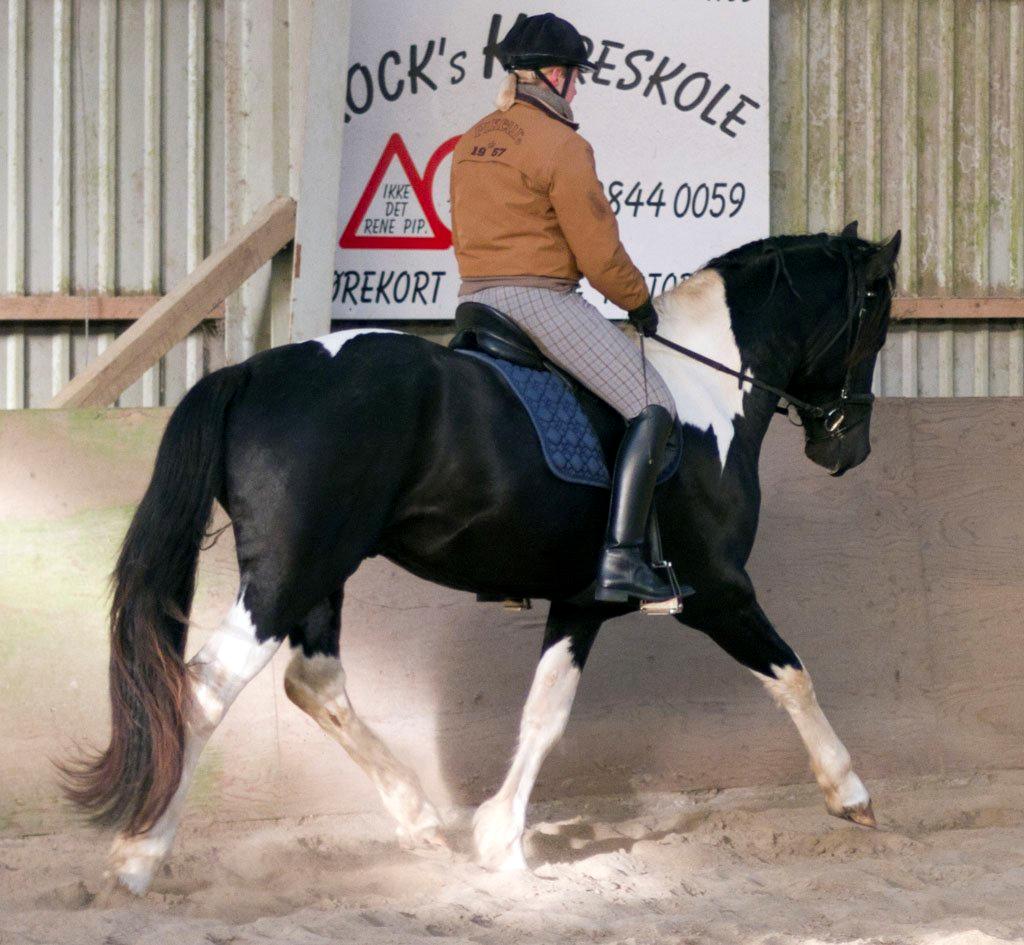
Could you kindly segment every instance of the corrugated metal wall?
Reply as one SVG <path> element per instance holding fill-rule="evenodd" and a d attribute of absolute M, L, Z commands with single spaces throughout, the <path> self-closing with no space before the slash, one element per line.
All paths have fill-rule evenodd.
<path fill-rule="evenodd" d="M 2 0 L 0 68 L 6 90 L 0 99 L 0 228 L 4 250 L 0 255 L 0 291 L 11 293 L 160 293 L 176 283 L 223 239 L 225 227 L 224 92 L 224 0 Z M 105 323 L 54 325 L 0 325 L 0 403 L 7 407 L 43 405 L 70 375 L 105 347 L 123 326 Z M 172 351 L 121 398 L 122 405 L 173 403 L 207 369 L 223 361 L 223 339 L 199 331 Z"/>
<path fill-rule="evenodd" d="M 880 238 L 902 228 L 900 292 L 909 296 L 1024 295 L 1024 0 L 772 0 L 772 224 L 775 232 L 833 230 L 858 217 L 862 234 Z M 1024 394 L 1024 324 L 931 322 L 895 326 L 881 360 L 875 391 L 894 396 Z"/>
<path fill-rule="evenodd" d="M 164 292 L 270 194 L 289 190 L 289 104 L 288 22 L 302 7 L 301 0 L 0 0 L 0 73 L 6 81 L 0 104 L 0 292 Z M 904 230 L 900 292 L 910 295 L 1024 294 L 1024 0 L 772 0 L 772 223 L 775 233 L 836 229 L 856 216 L 864 234 L 877 237 Z M 876 391 L 896 396 L 1024 394 L 1024 324 L 931 322 L 896 326 L 879 365 Z M 114 337 L 112 326 L 33 327 L 0 324 L 0 406 L 42 405 L 65 379 Z M 196 336 L 174 351 L 121 399 L 124 404 L 174 403 L 201 372 L 223 359 L 224 339 Z M 273 338 L 273 326 L 261 308 L 287 275 L 284 270 L 256 279 L 229 304 L 228 350 L 238 358 Z"/>

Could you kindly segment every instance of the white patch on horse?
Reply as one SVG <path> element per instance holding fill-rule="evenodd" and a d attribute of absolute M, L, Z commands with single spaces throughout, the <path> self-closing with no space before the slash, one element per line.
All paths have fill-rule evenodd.
<path fill-rule="evenodd" d="M 660 317 L 659 333 L 671 340 L 737 370 L 741 368 L 741 355 L 732 329 L 723 280 L 718 272 L 706 268 L 697 272 L 688 280 L 653 300 Z M 723 470 L 734 434 L 734 418 L 743 415 L 743 392 L 737 380 L 653 341 L 645 346 L 649 361 L 658 370 L 672 393 L 680 420 L 702 431 L 711 430 L 716 439 Z"/>
<path fill-rule="evenodd" d="M 504 783 L 497 793 L 478 809 L 474 817 L 474 839 L 479 861 L 484 867 L 494 870 L 514 870 L 527 868 L 521 845 L 528 802 L 542 762 L 565 730 L 581 673 L 573 662 L 570 639 L 566 638 L 550 647 L 540 660 L 523 712 L 517 751 Z"/>
<path fill-rule="evenodd" d="M 316 721 L 326 733 L 341 745 L 370 778 L 378 790 L 385 807 L 398 823 L 397 833 L 401 842 L 411 846 L 446 847 L 441 832 L 441 820 L 435 808 L 427 798 L 415 773 L 396 759 L 380 739 L 355 713 L 346 693 L 344 672 L 340 660 L 320 654 L 307 658 L 300 650 L 293 657 L 285 674 L 285 689 L 289 699 Z"/>
<path fill-rule="evenodd" d="M 343 346 L 354 338 L 362 335 L 378 333 L 403 334 L 403 332 L 388 329 L 370 328 L 355 328 L 341 331 L 318 337 L 314 340 L 320 343 L 332 357 L 338 354 Z"/>
<path fill-rule="evenodd" d="M 853 813 L 870 809 L 870 797 L 863 783 L 853 770 L 849 753 L 838 737 L 818 704 L 811 679 L 806 670 L 789 666 L 780 667 L 772 665 L 772 677 L 753 672 L 763 683 L 777 704 L 789 713 L 808 751 L 812 770 L 825 795 L 826 804 L 830 812 L 837 816 L 846 817 Z"/>
<path fill-rule="evenodd" d="M 170 852 L 197 764 L 203 748 L 231 704 L 247 683 L 265 667 L 281 643 L 273 638 L 261 643 L 256 638 L 256 630 L 248 611 L 239 598 L 222 624 L 189 663 L 196 712 L 188 722 L 181 781 L 167 809 L 148 832 L 135 836 L 118 835 L 111 849 L 109 875 L 132 892 L 142 894 L 148 887 L 155 871 Z"/>
<path fill-rule="evenodd" d="M 267 664 L 280 645 L 280 641 L 272 638 L 260 643 L 256 638 L 256 629 L 249 612 L 240 597 L 222 624 L 190 662 L 196 701 L 202 708 L 209 723 L 215 727 L 244 686 Z"/>

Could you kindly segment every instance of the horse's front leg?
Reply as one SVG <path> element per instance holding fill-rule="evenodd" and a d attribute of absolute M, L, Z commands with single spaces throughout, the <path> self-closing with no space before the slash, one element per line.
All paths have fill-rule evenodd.
<path fill-rule="evenodd" d="M 564 732 L 582 670 L 599 627 L 607 615 L 598 610 L 586 610 L 554 601 L 550 609 L 541 657 L 522 715 L 517 749 L 509 771 L 499 791 L 479 808 L 474 818 L 474 839 L 479 861 L 484 867 L 494 870 L 520 870 L 526 868 L 522 845 L 527 805 L 541 765 L 551 749 Z"/>
<path fill-rule="evenodd" d="M 827 809 L 834 815 L 868 827 L 876 826 L 870 797 L 863 783 L 853 769 L 850 754 L 835 732 L 818 703 L 810 676 L 795 653 L 778 634 L 756 601 L 751 598 L 739 606 L 711 614 L 687 614 L 687 622 L 706 633 L 727 652 L 759 678 L 777 703 L 789 713 L 808 752 L 813 773 L 824 794 Z"/>

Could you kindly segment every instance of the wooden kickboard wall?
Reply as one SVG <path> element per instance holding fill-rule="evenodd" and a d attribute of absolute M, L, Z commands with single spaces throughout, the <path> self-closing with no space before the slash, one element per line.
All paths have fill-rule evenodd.
<path fill-rule="evenodd" d="M 836 481 L 803 457 L 800 431 L 778 419 L 764 446 L 764 515 L 751 569 L 764 608 L 811 669 L 821 703 L 868 783 L 883 776 L 1024 766 L 1024 576 L 1024 404 L 1014 399 L 879 401 L 873 423 L 873 454 L 863 466 Z M 106 580 L 133 506 L 144 490 L 167 411 L 79 410 L 0 412 L 0 832 L 63 829 L 70 816 L 58 801 L 49 760 L 77 738 L 101 742 L 106 728 Z M 413 578 L 384 561 L 368 561 L 349 583 L 343 622 L 343 653 L 354 706 L 419 773 L 438 801 L 478 802 L 496 787 L 510 756 L 543 632 L 544 607 L 519 615 Z M 805 753 L 786 715 L 773 708 L 759 684 L 705 638 L 672 622 L 636 616 L 605 625 L 586 670 L 566 736 L 544 766 L 535 796 L 603 794 L 661 787 L 687 788 L 810 781 Z M 281 684 L 288 656 L 284 651 L 238 700 L 204 757 L 192 802 L 192 815 L 235 819 L 378 809 L 374 792 L 356 766 L 284 697 Z M 229 532 L 204 556 L 190 649 L 198 646 L 232 601 L 237 581 Z"/>

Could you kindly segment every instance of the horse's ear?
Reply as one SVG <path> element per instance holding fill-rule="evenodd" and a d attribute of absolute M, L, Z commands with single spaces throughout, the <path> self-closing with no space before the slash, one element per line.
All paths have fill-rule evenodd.
<path fill-rule="evenodd" d="M 858 221 L 854 220 L 846 225 L 842 231 L 841 236 L 844 237 L 851 237 L 856 238 L 858 235 Z"/>
<path fill-rule="evenodd" d="M 901 231 L 897 230 L 893 237 L 884 245 L 877 249 L 868 260 L 865 273 L 868 284 L 887 277 L 894 270 L 901 243 Z"/>

